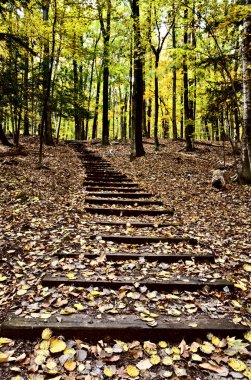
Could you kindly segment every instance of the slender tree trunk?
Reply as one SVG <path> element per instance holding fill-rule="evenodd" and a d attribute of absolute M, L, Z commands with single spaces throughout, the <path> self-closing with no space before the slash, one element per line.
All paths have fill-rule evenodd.
<path fill-rule="evenodd" d="M 193 151 L 193 135 L 194 131 L 193 118 L 193 114 L 189 100 L 189 85 L 188 72 L 187 57 L 186 52 L 183 58 L 183 75 L 184 97 L 184 116 L 185 130 L 186 146 L 186 150 L 189 151 Z M 184 12 L 185 27 L 184 38 L 184 47 L 186 48 L 188 44 L 187 20 L 188 16 L 188 8 L 186 8 Z"/>
<path fill-rule="evenodd" d="M 150 138 L 151 134 L 151 124 L 152 108 L 152 98 L 150 97 L 148 101 L 147 116 L 147 137 Z"/>
<path fill-rule="evenodd" d="M 100 92 L 101 84 L 101 70 L 100 70 L 97 75 L 97 81 L 96 94 L 95 105 L 93 122 L 92 131 L 92 139 L 98 138 L 97 137 L 98 117 L 99 105 Z M 101 68 L 102 70 L 102 67 Z"/>
<path fill-rule="evenodd" d="M 133 89 L 133 38 L 131 35 L 130 48 L 130 62 L 129 81 L 129 125 L 129 137 L 131 140 L 132 134 L 132 107 Z"/>
<path fill-rule="evenodd" d="M 109 61 L 108 57 L 109 51 L 108 42 L 105 42 L 104 57 L 103 78 L 103 116 L 102 135 L 102 145 L 108 145 L 109 143 Z"/>
<path fill-rule="evenodd" d="M 74 91 L 74 111 L 75 131 L 75 138 L 76 140 L 80 140 L 81 138 L 81 129 L 79 113 L 79 103 L 78 105 L 79 99 L 79 92 L 78 70 L 78 66 L 76 61 L 74 58 L 73 63 L 73 71 Z"/>
<path fill-rule="evenodd" d="M 159 59 L 159 55 L 156 51 L 155 60 L 155 91 L 154 95 L 155 103 L 155 109 L 154 128 L 154 134 L 155 150 L 158 151 L 159 149 L 158 130 L 159 111 L 159 90 L 158 73 Z"/>
<path fill-rule="evenodd" d="M 43 89 L 44 105 L 45 111 L 44 118 L 43 123 L 44 121 L 44 126 L 42 126 L 42 130 L 44 127 L 44 138 L 45 144 L 50 145 L 54 145 L 53 141 L 52 132 L 50 101 L 51 83 L 51 76 L 50 59 L 49 36 L 50 35 L 46 35 L 45 38 L 44 46 L 43 69 Z M 47 23 L 49 19 L 49 0 L 45 0 L 43 4 L 43 22 Z M 53 54 L 51 51 L 51 56 Z"/>
<path fill-rule="evenodd" d="M 241 169 L 241 180 L 247 183 L 251 183 L 251 17 L 249 13 L 244 20 L 243 28 L 242 51 L 243 75 L 243 129 L 241 149 L 242 168 Z M 250 7 L 251 0 L 243 0 L 243 4 L 247 7 L 246 8 Z"/>
<path fill-rule="evenodd" d="M 110 44 L 111 20 L 111 10 L 112 6 L 111 4 L 111 0 L 106 0 L 105 5 L 100 3 L 100 0 L 97 0 L 97 4 L 98 8 L 99 18 L 104 45 L 103 60 L 103 109 L 102 132 L 102 145 L 109 145 L 109 78 Z M 106 19 L 103 18 L 103 9 L 106 9 Z"/>
<path fill-rule="evenodd" d="M 134 79 L 133 86 L 132 109 L 132 134 L 131 155 L 131 159 L 145 155 L 142 138 L 142 124 L 143 94 L 143 79 L 142 56 L 141 42 L 140 23 L 140 16 L 139 5 L 138 0 L 132 0 L 131 6 L 132 10 L 133 25 L 134 35 L 134 45 L 133 52 L 134 62 L 133 69 Z"/>
<path fill-rule="evenodd" d="M 173 65 L 172 74 L 173 72 L 172 81 L 172 126 L 173 138 L 175 141 L 178 137 L 177 130 L 177 109 L 176 105 L 177 101 L 177 70 L 175 62 Z M 176 26 L 175 17 L 174 20 L 172 30 L 172 43 L 174 51 L 175 53 L 176 45 Z M 174 3 L 173 5 L 173 11 L 174 9 Z"/>
<path fill-rule="evenodd" d="M 29 136 L 29 119 L 28 115 L 29 111 L 28 106 L 28 89 L 29 91 L 28 83 L 29 65 L 29 60 L 28 55 L 26 52 L 24 63 L 24 105 L 24 136 Z"/>

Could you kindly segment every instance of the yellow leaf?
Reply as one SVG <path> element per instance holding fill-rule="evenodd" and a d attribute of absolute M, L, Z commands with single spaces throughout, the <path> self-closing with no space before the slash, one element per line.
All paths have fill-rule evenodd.
<path fill-rule="evenodd" d="M 76 362 L 72 360 L 69 360 L 65 362 L 64 367 L 66 369 L 69 371 L 74 371 L 76 367 L 77 363 Z"/>
<path fill-rule="evenodd" d="M 158 344 L 160 348 L 166 348 L 167 347 L 167 343 L 164 341 L 160 341 Z"/>
<path fill-rule="evenodd" d="M 67 275 L 66 273 L 66 277 L 69 279 L 75 279 L 76 278 L 76 274 L 72 273 L 68 273 Z"/>
<path fill-rule="evenodd" d="M 74 304 L 74 308 L 79 311 L 81 311 L 85 309 L 85 308 L 82 304 L 78 303 L 76 304 Z"/>
<path fill-rule="evenodd" d="M 48 328 L 47 328 L 43 330 L 42 335 L 42 339 L 45 340 L 49 340 L 51 338 L 52 334 L 52 330 Z"/>
<path fill-rule="evenodd" d="M 231 302 L 234 307 L 236 308 L 240 308 L 243 306 L 236 300 L 232 300 Z"/>
<path fill-rule="evenodd" d="M 51 370 L 53 370 L 57 368 L 57 364 L 55 360 L 51 358 L 49 358 L 46 363 L 46 367 Z"/>
<path fill-rule="evenodd" d="M 0 276 L 0 282 L 4 282 L 7 278 L 6 276 Z"/>
<path fill-rule="evenodd" d="M 191 327 L 195 328 L 199 325 L 197 323 L 193 322 L 192 322 L 188 324 L 190 328 Z"/>
<path fill-rule="evenodd" d="M 217 347 L 220 347 L 221 341 L 218 337 L 214 336 L 213 336 L 211 340 L 213 345 Z"/>
<path fill-rule="evenodd" d="M 208 342 L 204 342 L 200 347 L 200 349 L 203 353 L 207 354 L 211 354 L 215 349 L 215 348 L 212 344 Z"/>
<path fill-rule="evenodd" d="M 68 354 L 72 355 L 75 355 L 76 352 L 74 348 L 67 348 L 64 350 L 64 354 L 70 355 Z"/>
<path fill-rule="evenodd" d="M 246 263 L 246 264 L 243 265 L 243 269 L 248 272 L 251 272 L 251 264 Z"/>
<path fill-rule="evenodd" d="M 43 340 L 40 344 L 40 349 L 44 350 L 48 350 L 50 346 L 50 341 L 46 340 Z"/>
<path fill-rule="evenodd" d="M 68 315 L 76 313 L 76 309 L 71 307 L 67 307 L 69 308 L 62 309 L 60 312 L 61 315 Z"/>
<path fill-rule="evenodd" d="M 230 358 L 229 362 L 228 363 L 229 366 L 237 372 L 241 372 L 245 370 L 247 368 L 245 363 L 240 360 L 234 358 Z"/>
<path fill-rule="evenodd" d="M 162 364 L 167 365 L 165 366 L 169 366 L 173 364 L 173 359 L 171 357 L 167 356 L 165 356 L 162 360 Z"/>
<path fill-rule="evenodd" d="M 0 363 L 3 363 L 8 362 L 9 354 L 1 353 L 0 354 Z"/>
<path fill-rule="evenodd" d="M 40 314 L 40 318 L 45 319 L 47 319 L 51 317 L 51 314 L 47 312 L 48 313 L 44 313 Z"/>
<path fill-rule="evenodd" d="M 248 341 L 251 342 L 251 331 L 249 331 L 244 334 L 244 338 Z"/>
<path fill-rule="evenodd" d="M 116 367 L 114 366 L 106 366 L 104 369 L 104 374 L 108 377 L 112 377 L 116 372 Z"/>
<path fill-rule="evenodd" d="M 235 287 L 240 289 L 244 291 L 248 290 L 247 289 L 247 287 L 242 283 L 237 283 L 233 285 L 235 286 Z"/>
<path fill-rule="evenodd" d="M 247 380 L 251 380 L 251 367 L 249 367 L 244 371 L 243 375 L 247 377 L 249 379 Z"/>
<path fill-rule="evenodd" d="M 54 337 L 51 341 L 50 350 L 52 353 L 56 353 L 64 351 L 66 347 L 66 343 L 63 341 L 59 339 L 55 338 Z"/>
<path fill-rule="evenodd" d="M 21 296 L 27 293 L 27 290 L 25 289 L 20 289 L 17 291 L 17 295 Z"/>
<path fill-rule="evenodd" d="M 180 349 L 179 348 L 174 346 L 172 349 L 172 352 L 175 354 L 179 355 L 180 353 Z"/>
<path fill-rule="evenodd" d="M 91 291 L 90 294 L 93 296 L 97 296 L 103 293 L 100 292 L 98 291 L 93 290 L 95 291 Z"/>
<path fill-rule="evenodd" d="M 3 338 L 5 337 L 1 338 L 0 339 L 0 345 L 7 344 L 12 342 L 12 340 L 8 338 Z"/>
<path fill-rule="evenodd" d="M 131 377 L 137 377 L 139 374 L 140 373 L 136 366 L 132 365 L 128 365 L 126 368 L 126 370 L 127 374 Z"/>
<path fill-rule="evenodd" d="M 193 354 L 192 356 L 192 360 L 197 362 L 201 362 L 202 361 L 202 357 L 201 356 L 197 354 Z"/>
<path fill-rule="evenodd" d="M 37 365 L 41 365 L 45 362 L 46 358 L 45 356 L 41 355 L 37 355 L 34 360 L 34 361 Z"/>
<path fill-rule="evenodd" d="M 150 357 L 150 361 L 152 365 L 156 365 L 159 364 L 161 360 L 159 356 L 157 355 L 153 355 Z"/>

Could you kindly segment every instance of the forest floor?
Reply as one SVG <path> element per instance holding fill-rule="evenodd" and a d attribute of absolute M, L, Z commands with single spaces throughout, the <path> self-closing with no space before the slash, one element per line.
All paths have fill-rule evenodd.
<path fill-rule="evenodd" d="M 226 147 L 226 190 L 216 191 L 211 188 L 212 171 L 222 165 L 223 157 L 222 147 L 198 145 L 194 153 L 186 153 L 181 142 L 165 142 L 156 153 L 152 144 L 145 144 L 146 156 L 129 162 L 130 145 L 112 144 L 106 148 L 94 143 L 88 147 L 110 162 L 115 169 L 125 174 L 175 210 L 174 220 L 178 225 L 159 229 L 158 233 L 147 228 L 139 230 L 141 235 L 180 235 L 198 238 L 200 244 L 194 247 L 184 243 L 173 245 L 160 243 L 147 246 L 147 253 L 170 253 L 212 253 L 216 255 L 215 263 L 180 262 L 169 265 L 169 272 L 218 279 L 225 278 L 235 283 L 235 291 L 184 292 L 165 294 L 161 292 L 139 294 L 134 288 L 120 291 L 84 289 L 66 285 L 55 288 L 41 287 L 41 278 L 48 269 L 52 273 L 58 271 L 72 276 L 80 270 L 87 276 L 108 276 L 111 280 L 135 270 L 135 279 L 142 271 L 147 275 L 161 278 L 167 267 L 160 263 L 141 263 L 139 268 L 135 262 L 128 261 L 118 270 L 117 266 L 98 260 L 57 259 L 56 252 L 102 253 L 122 251 L 124 247 L 99 240 L 90 242 L 88 235 L 103 233 L 121 233 L 136 235 L 140 233 L 129 224 L 125 227 L 97 227 L 98 218 L 87 214 L 84 209 L 85 190 L 83 186 L 85 171 L 76 151 L 63 143 L 55 147 L 45 147 L 44 160 L 46 168 L 37 169 L 38 144 L 35 138 L 21 139 L 24 155 L 4 156 L 10 148 L 0 147 L 0 324 L 10 312 L 20 316 L 48 318 L 55 313 L 68 314 L 81 312 L 90 313 L 119 313 L 122 308 L 124 313 L 136 312 L 149 301 L 151 312 L 172 315 L 177 318 L 183 315 L 205 313 L 212 318 L 224 318 L 227 314 L 237 323 L 250 324 L 251 306 L 250 276 L 251 272 L 251 187 L 232 183 L 230 179 L 234 173 L 233 158 L 230 147 Z M 0 379 L 41 380 L 45 379 L 64 380 L 82 379 L 89 380 L 112 378 L 117 379 L 225 379 L 251 379 L 251 337 L 249 332 L 243 339 L 209 337 L 203 342 L 154 343 L 133 341 L 129 342 L 83 342 L 74 338 L 66 341 L 68 352 L 53 354 L 46 346 L 46 339 L 33 342 L 0 338 Z M 158 224 L 167 220 L 166 216 L 154 217 L 154 223 Z M 140 221 L 152 219 L 144 216 Z M 112 216 L 111 220 L 120 220 Z"/>

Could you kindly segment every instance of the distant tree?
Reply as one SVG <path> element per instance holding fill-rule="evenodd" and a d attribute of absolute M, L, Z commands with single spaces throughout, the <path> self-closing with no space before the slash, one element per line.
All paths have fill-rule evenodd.
<path fill-rule="evenodd" d="M 140 17 L 139 0 L 131 0 L 131 6 L 133 23 L 134 37 L 133 55 L 134 59 L 133 68 L 133 72 L 134 80 L 133 84 L 132 107 L 132 117 L 131 138 L 132 142 L 131 147 L 131 159 L 145 155 L 142 138 L 142 129 L 143 107 L 143 74 L 142 55 L 141 38 L 140 21 Z"/>
<path fill-rule="evenodd" d="M 242 40 L 242 52 L 243 74 L 243 130 L 241 152 L 242 163 L 241 174 L 241 178 L 244 182 L 251 183 L 251 14 L 247 12 L 247 16 L 245 18 L 243 23 Z M 250 8 L 251 0 L 243 0 L 243 5 Z"/>

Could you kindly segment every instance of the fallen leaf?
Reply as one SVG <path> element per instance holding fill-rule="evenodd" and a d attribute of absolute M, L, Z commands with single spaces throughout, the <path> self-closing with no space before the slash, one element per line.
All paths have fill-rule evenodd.
<path fill-rule="evenodd" d="M 127 374 L 131 377 L 137 377 L 139 374 L 140 373 L 137 367 L 133 365 L 128 365 L 126 368 L 126 370 Z"/>
<path fill-rule="evenodd" d="M 50 347 L 50 351 L 53 353 L 63 352 L 66 347 L 66 343 L 63 341 L 59 339 L 53 338 L 51 341 Z"/>

